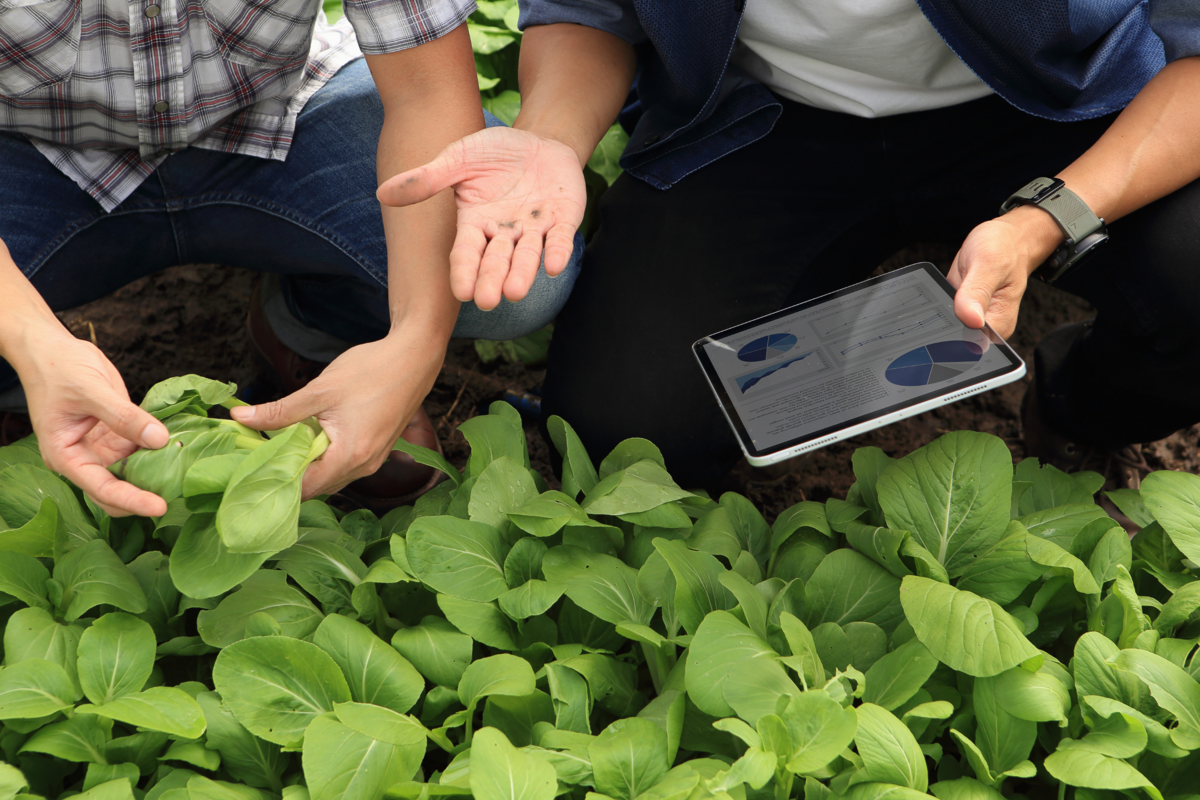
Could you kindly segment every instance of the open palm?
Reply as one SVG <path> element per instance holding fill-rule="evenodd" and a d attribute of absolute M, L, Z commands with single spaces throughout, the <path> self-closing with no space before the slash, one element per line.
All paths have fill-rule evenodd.
<path fill-rule="evenodd" d="M 381 184 L 377 195 L 384 205 L 403 206 L 421 202 L 453 186 L 459 215 L 456 238 L 450 257 L 452 291 L 459 301 L 473 301 L 484 311 L 496 307 L 502 296 L 513 302 L 524 298 L 536 276 L 544 250 L 546 272 L 553 277 L 566 268 L 573 249 L 573 237 L 582 222 L 586 203 L 586 188 L 578 157 L 568 145 L 518 129 L 495 127 L 479 131 L 448 146 L 429 164 L 398 175 Z"/>

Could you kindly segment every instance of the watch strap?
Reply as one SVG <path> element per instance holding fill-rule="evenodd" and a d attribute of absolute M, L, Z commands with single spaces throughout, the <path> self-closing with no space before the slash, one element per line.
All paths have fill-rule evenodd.
<path fill-rule="evenodd" d="M 1043 266 L 1048 269 L 1039 270 L 1039 274 L 1051 283 L 1079 264 L 1094 248 L 1108 238 L 1104 220 L 1094 214 L 1084 201 L 1067 188 L 1061 179 L 1040 177 L 1028 183 L 1008 198 L 1000 207 L 1003 214 L 1020 205 L 1035 205 L 1048 213 L 1064 233 L 1065 240 Z"/>

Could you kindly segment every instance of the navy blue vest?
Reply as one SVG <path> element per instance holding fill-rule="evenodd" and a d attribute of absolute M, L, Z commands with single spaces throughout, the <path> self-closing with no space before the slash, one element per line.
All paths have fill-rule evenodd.
<path fill-rule="evenodd" d="M 954 52 L 1001 97 L 1028 113 L 1064 122 L 1103 116 L 1121 109 L 1169 60 L 1200 53 L 1200 0 L 916 0 L 922 11 Z M 640 59 L 635 101 L 621 116 L 632 137 L 620 163 L 632 174 L 664 190 L 689 173 L 767 134 L 782 110 L 775 97 L 760 84 L 728 65 L 746 0 L 521 0 L 523 25 L 572 22 L 604 29 L 635 41 Z"/>

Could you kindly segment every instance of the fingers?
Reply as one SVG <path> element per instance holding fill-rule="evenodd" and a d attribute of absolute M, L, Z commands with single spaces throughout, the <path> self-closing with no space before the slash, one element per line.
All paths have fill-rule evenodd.
<path fill-rule="evenodd" d="M 65 475 L 98 503 L 108 513 L 113 516 L 135 515 L 157 517 L 166 513 L 167 503 L 161 497 L 138 488 L 127 482 L 118 479 L 103 466 L 95 462 L 77 461 L 68 464 L 64 471 Z"/>
<path fill-rule="evenodd" d="M 530 231 L 524 234 L 516 246 L 512 257 L 510 270 L 503 286 L 504 297 L 512 302 L 520 301 L 526 296 L 536 277 L 541 262 L 542 246 L 540 233 Z"/>
<path fill-rule="evenodd" d="M 575 226 L 564 223 L 558 223 L 547 233 L 545 248 L 545 268 L 548 275 L 555 276 L 561 273 L 566 267 L 570 260 L 574 247 Z"/>
<path fill-rule="evenodd" d="M 1025 284 L 1019 272 L 995 266 L 984 267 L 976 266 L 963 272 L 960 265 L 961 281 L 956 291 L 954 304 L 956 315 L 968 327 L 979 329 L 987 322 L 1002 337 L 1009 337 L 1015 328 L 1020 299 L 1023 293 Z"/>
<path fill-rule="evenodd" d="M 474 298 L 476 281 L 479 273 L 479 267 L 488 243 L 487 238 L 483 231 L 475 225 L 459 224 L 457 230 L 456 240 L 450 254 L 450 274 L 452 294 L 461 302 L 469 302 Z"/>
<path fill-rule="evenodd" d="M 424 201 L 468 178 L 468 166 L 463 156 L 464 150 L 461 142 L 455 142 L 443 149 L 434 160 L 423 166 L 398 174 L 381 184 L 377 191 L 377 197 L 384 206 L 406 206 Z"/>
<path fill-rule="evenodd" d="M 503 287 L 509 272 L 515 245 L 514 240 L 507 235 L 501 236 L 497 235 L 491 239 L 480 262 L 479 273 L 474 293 L 474 299 L 476 306 L 485 311 L 493 309 L 499 304 Z"/>
<path fill-rule="evenodd" d="M 169 435 L 165 426 L 154 417 L 111 389 L 99 389 L 100 394 L 95 396 L 88 410 L 97 418 L 104 422 L 115 433 L 121 437 L 149 449 L 157 449 L 166 445 Z"/>
<path fill-rule="evenodd" d="M 248 427 L 261 431 L 274 431 L 302 421 L 317 414 L 326 407 L 319 402 L 317 389 L 310 385 L 282 399 L 255 406 L 242 406 L 231 409 L 230 414 L 232 418 Z"/>

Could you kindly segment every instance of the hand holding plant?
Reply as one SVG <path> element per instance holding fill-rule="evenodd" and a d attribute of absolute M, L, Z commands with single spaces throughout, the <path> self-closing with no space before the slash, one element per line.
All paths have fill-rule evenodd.
<path fill-rule="evenodd" d="M 405 206 L 421 202 L 453 186 L 458 210 L 457 238 L 450 256 L 452 292 L 462 302 L 474 300 L 481 309 L 490 310 L 500 303 L 501 295 L 513 302 L 524 298 L 536 276 L 544 249 L 546 273 L 554 277 L 567 267 L 573 248 L 573 237 L 582 222 L 586 205 L 586 188 L 579 158 L 571 146 L 518 129 L 496 127 L 480 131 L 451 144 L 427 165 L 397 175 L 381 185 L 377 195 L 384 205 Z"/>
<path fill-rule="evenodd" d="M 164 499 L 115 477 L 106 467 L 141 448 L 157 449 L 166 445 L 169 436 L 164 425 L 132 402 L 119 372 L 95 345 L 75 338 L 63 329 L 62 335 L 43 339 L 22 361 L 19 370 L 29 403 L 30 414 L 46 464 L 72 481 L 112 516 L 136 515 L 157 517 L 167 510 Z"/>
<path fill-rule="evenodd" d="M 376 472 L 435 382 L 444 352 L 427 353 L 419 341 L 405 341 L 395 335 L 379 341 L 353 347 L 335 360 L 310 385 L 280 400 L 255 407 L 236 407 L 230 413 L 239 422 L 258 431 L 274 431 L 315 417 L 330 439 L 329 448 L 319 460 L 313 462 L 304 476 L 302 494 L 304 499 L 333 492 L 359 478 Z"/>

